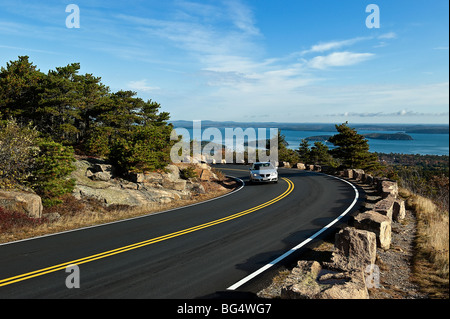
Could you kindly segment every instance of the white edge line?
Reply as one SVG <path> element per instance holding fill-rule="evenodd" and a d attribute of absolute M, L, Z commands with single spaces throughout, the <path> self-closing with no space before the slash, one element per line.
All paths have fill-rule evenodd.
<path fill-rule="evenodd" d="M 244 284 L 256 277 L 270 268 L 299 249 L 306 245 L 332 226 L 345 216 L 355 205 L 359 198 L 359 193 L 356 187 L 351 183 L 343 179 L 333 176 L 320 173 L 316 173 L 319 174 L 329 176 L 342 181 L 350 185 L 354 189 L 355 193 L 355 197 L 351 205 L 340 215 L 334 220 L 319 231 L 314 234 L 310 237 L 280 256 L 264 266 L 239 281 L 226 289 L 228 290 L 235 290 Z"/>
<path fill-rule="evenodd" d="M 50 234 L 28 238 L 24 239 L 0 244 L 0 247 L 3 246 L 15 244 L 27 241 L 35 240 L 48 237 L 60 235 L 73 232 L 81 231 L 94 228 L 125 222 L 142 218 L 145 218 L 174 211 L 199 205 L 220 199 L 233 194 L 243 189 L 246 183 L 241 179 L 233 176 L 225 175 L 227 177 L 232 178 L 239 181 L 242 185 L 237 189 L 227 194 L 214 198 L 204 201 L 188 205 L 159 212 L 150 213 L 145 215 L 130 218 L 96 225 L 79 228 Z"/>

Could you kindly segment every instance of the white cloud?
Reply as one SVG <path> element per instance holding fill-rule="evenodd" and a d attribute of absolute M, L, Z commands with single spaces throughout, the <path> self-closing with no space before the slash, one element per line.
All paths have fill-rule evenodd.
<path fill-rule="evenodd" d="M 370 39 L 370 37 L 358 37 L 354 38 L 345 40 L 337 41 L 324 42 L 317 44 L 314 45 L 309 49 L 301 52 L 301 54 L 314 53 L 319 53 L 332 50 L 339 49 L 346 46 L 349 46 L 361 41 Z"/>
<path fill-rule="evenodd" d="M 148 84 L 146 79 L 142 79 L 144 80 L 135 81 L 131 81 L 127 83 L 127 88 L 128 88 L 134 91 L 141 92 L 149 92 L 153 91 L 160 90 L 160 88 L 151 86 Z"/>
<path fill-rule="evenodd" d="M 230 17 L 232 21 L 235 26 L 246 34 L 254 36 L 256 35 L 260 35 L 260 31 L 256 26 L 255 20 L 252 12 L 249 7 L 245 6 L 241 2 L 236 0 L 228 1 L 225 3 L 228 7 Z"/>
<path fill-rule="evenodd" d="M 381 35 L 376 38 L 380 39 L 393 39 L 397 38 L 397 34 L 394 32 L 388 32 L 390 33 L 386 33 Z"/>
<path fill-rule="evenodd" d="M 331 67 L 348 66 L 360 63 L 369 59 L 375 55 L 371 53 L 356 53 L 344 51 L 345 52 L 335 52 L 330 54 L 326 56 L 317 56 L 312 59 L 308 62 L 308 66 L 314 69 L 320 69 L 322 70 Z"/>

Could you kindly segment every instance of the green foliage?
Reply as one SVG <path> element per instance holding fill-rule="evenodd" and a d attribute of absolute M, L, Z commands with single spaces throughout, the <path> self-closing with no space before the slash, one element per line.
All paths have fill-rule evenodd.
<path fill-rule="evenodd" d="M 411 191 L 416 194 L 432 199 L 442 210 L 449 211 L 449 156 L 400 154 L 389 154 L 377 153 L 378 157 L 387 165 L 382 173 L 389 178 L 397 180 L 401 186 Z"/>
<path fill-rule="evenodd" d="M 75 168 L 72 163 L 75 162 L 73 148 L 68 146 L 64 146 L 59 143 L 49 140 L 41 140 L 38 145 L 39 149 L 39 153 L 35 160 L 35 165 L 33 171 L 33 176 L 30 182 L 31 187 L 42 197 L 43 204 L 46 206 L 52 206 L 62 202 L 60 198 L 65 194 L 72 192 L 75 185 L 73 180 L 66 178 Z"/>
<path fill-rule="evenodd" d="M 187 180 L 191 178 L 197 178 L 198 176 L 196 172 L 195 171 L 193 166 L 187 166 L 186 168 L 182 169 L 180 169 L 180 177 Z"/>
<path fill-rule="evenodd" d="M 379 167 L 377 156 L 374 154 L 369 152 L 369 145 L 367 140 L 354 129 L 349 127 L 348 122 L 337 126 L 336 127 L 338 133 L 330 138 L 329 141 L 337 147 L 330 151 L 331 155 L 341 161 L 341 166 L 344 168 L 359 168 L 367 170 L 373 170 Z"/>
<path fill-rule="evenodd" d="M 18 60 L 7 63 L 6 68 L 1 67 L 0 72 L 0 112 L 4 120 L 12 118 L 16 118 L 19 124 L 27 125 L 32 119 L 30 118 L 36 111 L 39 101 L 39 95 L 41 92 L 41 84 L 45 75 L 42 73 L 29 61 L 27 56 L 19 56 Z"/>
<path fill-rule="evenodd" d="M 170 147 L 174 144 L 170 139 L 170 134 L 172 130 L 172 126 L 160 126 L 149 125 L 142 127 L 135 127 L 133 131 L 127 134 L 127 138 L 120 137 L 113 143 L 109 157 L 113 164 L 122 172 L 137 172 L 152 171 L 158 169 L 164 168 L 170 160 Z"/>
<path fill-rule="evenodd" d="M 298 163 L 299 161 L 299 155 L 295 151 L 288 148 L 287 146 L 289 145 L 287 141 L 285 140 L 285 136 L 278 132 L 278 157 L 279 161 L 285 161 L 291 163 Z"/>
<path fill-rule="evenodd" d="M 310 161 L 310 155 L 311 155 L 309 143 L 306 139 L 302 139 L 299 147 L 298 151 L 297 151 L 299 155 L 299 160 L 304 163 L 309 163 Z"/>
<path fill-rule="evenodd" d="M 169 113 L 159 111 L 160 105 L 152 100 L 145 101 L 136 97 L 136 93 L 131 91 L 120 91 L 113 93 L 101 82 L 101 78 L 89 74 L 79 75 L 80 63 L 74 63 L 51 70 L 46 74 L 40 72 L 29 60 L 26 55 L 16 61 L 12 61 L 0 69 L 0 121 L 15 117 L 20 125 L 31 123 L 42 136 L 62 144 L 74 147 L 78 151 L 88 155 L 106 157 L 118 164 L 122 172 L 151 170 L 168 165 L 171 144 L 170 135 L 172 128 L 168 123 Z"/>
<path fill-rule="evenodd" d="M 23 127 L 18 124 L 15 120 L 9 120 L 2 124 L 0 122 L 0 187 L 5 188 L 13 188 L 25 182 L 31 173 L 37 151 L 37 138 L 39 133 L 30 125 Z"/>
<path fill-rule="evenodd" d="M 310 155 L 311 162 L 315 164 L 325 165 L 333 167 L 336 167 L 337 165 L 336 161 L 333 158 L 330 153 L 328 146 L 321 142 L 315 142 L 313 147 L 312 147 L 309 155 Z"/>

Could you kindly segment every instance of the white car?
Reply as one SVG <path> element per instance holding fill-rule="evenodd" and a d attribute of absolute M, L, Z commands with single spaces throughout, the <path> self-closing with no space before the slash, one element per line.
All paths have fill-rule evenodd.
<path fill-rule="evenodd" d="M 273 182 L 277 183 L 278 181 L 278 173 L 277 169 L 272 163 L 268 162 L 256 162 L 255 164 L 254 162 L 250 168 L 249 178 L 250 176 L 250 182 Z"/>

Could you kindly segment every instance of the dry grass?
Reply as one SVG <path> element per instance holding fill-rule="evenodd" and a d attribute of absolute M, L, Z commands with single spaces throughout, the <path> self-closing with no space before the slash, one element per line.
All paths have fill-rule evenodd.
<path fill-rule="evenodd" d="M 413 278 L 416 283 L 420 285 L 421 289 L 432 298 L 449 298 L 449 216 L 448 211 L 442 211 L 429 199 L 413 194 L 407 190 L 403 189 L 400 194 L 406 198 L 407 207 L 415 213 L 417 221 L 417 231 L 415 243 L 415 250 L 413 274 Z"/>
<path fill-rule="evenodd" d="M 94 200 L 78 200 L 70 195 L 65 196 L 62 204 L 52 208 L 45 209 L 44 214 L 58 213 L 60 217 L 52 222 L 51 218 L 43 218 L 40 222 L 29 225 L 17 224 L 3 230 L 0 234 L 0 243 L 4 243 L 14 241 L 61 232 L 75 229 L 103 224 L 107 223 L 155 213 L 194 204 L 220 196 L 230 192 L 234 189 L 234 182 L 230 181 L 227 188 L 215 188 L 209 185 L 206 194 L 197 195 L 188 200 L 180 200 L 172 202 L 168 204 L 155 204 L 145 207 L 114 206 L 106 207 L 100 203 Z"/>

